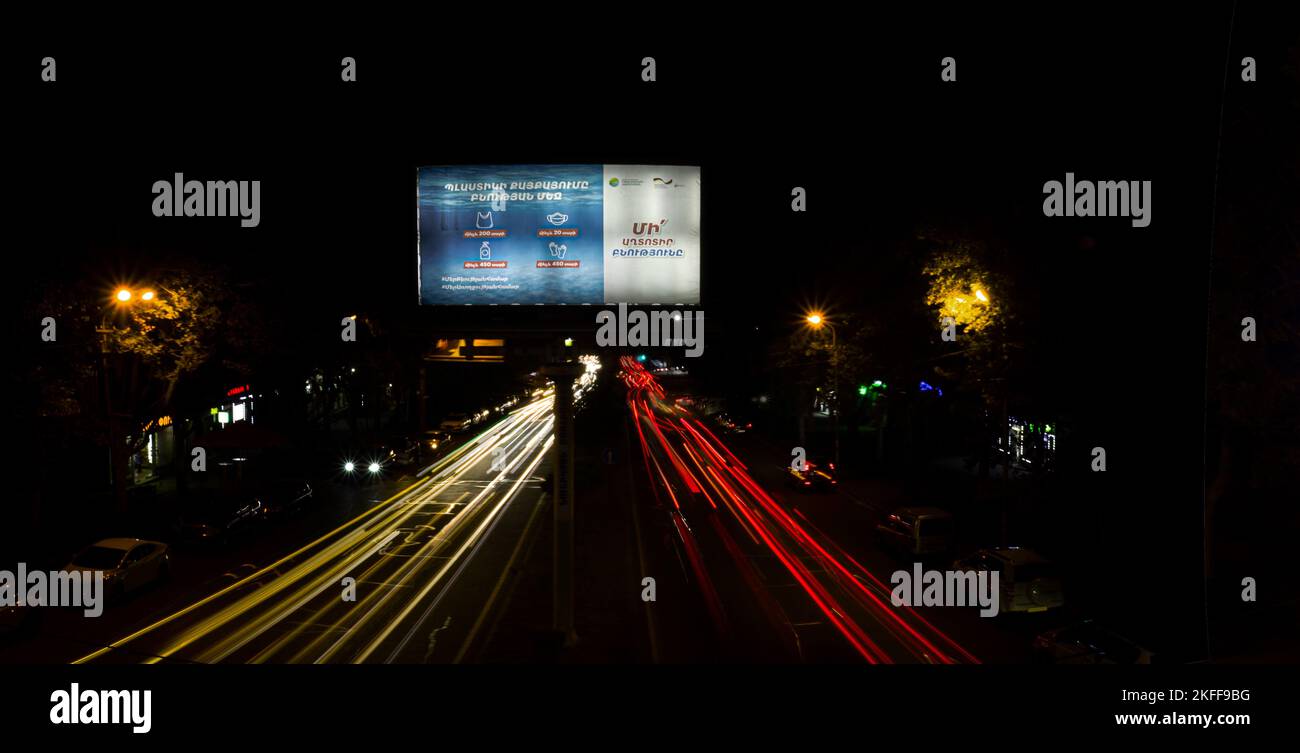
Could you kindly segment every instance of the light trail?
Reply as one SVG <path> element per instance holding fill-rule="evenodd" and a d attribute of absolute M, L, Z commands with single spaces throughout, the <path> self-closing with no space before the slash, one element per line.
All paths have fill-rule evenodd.
<path fill-rule="evenodd" d="M 395 495 L 247 577 L 79 659 L 75 664 L 108 659 L 121 650 L 147 656 L 146 663 L 174 660 L 205 662 L 333 662 L 398 661 L 426 618 L 455 585 L 525 488 L 536 488 L 540 479 L 535 475 L 553 443 L 553 404 L 555 392 L 551 387 L 422 471 L 422 478 Z M 579 401 L 594 382 L 599 361 L 585 360 L 587 371 L 576 383 L 572 398 Z M 344 601 L 343 577 L 354 577 L 357 601 Z M 488 568 L 505 565 L 490 561 Z"/>
<path fill-rule="evenodd" d="M 631 358 L 620 360 L 631 414 L 648 470 L 652 465 L 658 473 L 649 475 L 677 502 L 672 482 L 659 466 L 660 455 L 676 470 L 692 501 L 701 498 L 700 509 L 677 506 L 683 521 L 694 515 L 711 515 L 722 545 L 765 614 L 772 618 L 775 612 L 767 588 L 753 572 L 747 558 L 760 554 L 774 557 L 794 581 L 798 589 L 834 630 L 865 662 L 887 664 L 901 659 L 938 663 L 978 663 L 978 659 L 912 609 L 893 607 L 886 585 L 796 510 L 799 520 L 752 478 L 743 462 L 711 431 L 697 419 L 677 415 L 685 412 L 664 402 L 664 393 L 653 376 Z M 745 535 L 737 543 L 727 528 L 735 527 Z M 867 626 L 874 626 L 885 642 L 875 639 Z M 700 545 L 692 538 L 687 548 Z M 748 541 L 749 552 L 739 545 Z M 816 571 L 805 563 L 817 563 Z"/>

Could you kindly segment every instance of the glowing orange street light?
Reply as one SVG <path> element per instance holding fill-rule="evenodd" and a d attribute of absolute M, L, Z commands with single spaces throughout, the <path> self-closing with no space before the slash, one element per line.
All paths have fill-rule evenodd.
<path fill-rule="evenodd" d="M 836 327 L 826 320 L 824 316 L 819 312 L 814 311 L 807 314 L 804 320 L 815 330 L 820 330 L 823 326 L 830 331 L 831 336 L 830 351 L 831 355 L 830 360 L 832 387 L 836 396 L 835 400 L 838 401 L 839 397 L 838 388 L 840 380 L 840 359 L 834 356 L 838 351 Z M 834 458 L 836 464 L 840 462 L 839 417 L 839 408 L 832 402 L 831 412 L 833 424 L 832 428 L 834 440 Z M 800 436 L 803 437 L 802 420 L 801 416 Z"/>
<path fill-rule="evenodd" d="M 132 294 L 130 290 L 123 288 L 117 291 L 115 295 L 116 300 L 124 303 L 130 301 Z"/>
<path fill-rule="evenodd" d="M 155 297 L 154 291 L 150 290 L 144 292 L 141 297 L 143 301 L 147 302 L 152 301 Z"/>

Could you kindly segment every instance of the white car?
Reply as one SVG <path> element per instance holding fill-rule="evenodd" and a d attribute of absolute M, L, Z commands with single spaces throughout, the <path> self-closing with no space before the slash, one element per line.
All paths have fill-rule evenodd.
<path fill-rule="evenodd" d="M 170 560 L 168 547 L 165 543 L 129 538 L 111 538 L 102 540 L 78 553 L 64 569 L 69 572 L 86 571 L 103 571 L 105 592 L 112 598 L 119 598 L 170 575 Z"/>

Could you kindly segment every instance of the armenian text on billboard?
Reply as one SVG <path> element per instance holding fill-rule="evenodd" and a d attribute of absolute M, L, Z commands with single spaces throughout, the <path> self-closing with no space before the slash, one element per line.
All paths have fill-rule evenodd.
<path fill-rule="evenodd" d="M 487 304 L 595 304 L 696 305 L 700 303 L 700 168 L 694 166 L 571 165 L 522 165 L 514 166 L 440 166 L 419 168 L 417 181 L 419 293 L 421 304 L 442 305 Z"/>

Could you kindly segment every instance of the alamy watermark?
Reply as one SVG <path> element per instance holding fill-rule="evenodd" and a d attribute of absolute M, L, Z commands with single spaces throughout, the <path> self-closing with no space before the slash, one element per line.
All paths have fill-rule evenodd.
<path fill-rule="evenodd" d="M 704 352 L 704 312 L 699 310 L 689 311 L 659 309 L 647 311 L 636 309 L 629 311 L 626 303 L 619 303 L 617 311 L 603 310 L 596 314 L 596 323 L 600 325 L 596 335 L 597 345 L 604 347 L 686 347 L 685 357 L 698 357 Z"/>
<path fill-rule="evenodd" d="M 1132 217 L 1131 223 L 1133 227 L 1148 227 L 1151 221 L 1151 181 L 1102 181 L 1076 180 L 1073 172 L 1066 172 L 1065 181 L 1050 180 L 1044 183 L 1043 190 L 1046 197 L 1043 204 L 1043 215 L 1050 217 Z"/>
<path fill-rule="evenodd" d="M 895 586 L 891 594 L 891 602 L 896 606 L 979 606 L 981 617 L 995 617 L 999 612 L 1000 597 L 999 584 L 999 573 L 995 571 L 951 571 L 923 570 L 921 563 L 914 563 L 912 571 L 902 570 L 895 571 L 891 577 L 891 583 Z"/>
<path fill-rule="evenodd" d="M 20 606 L 25 607 L 81 607 L 85 617 L 97 617 L 102 614 L 104 603 L 104 571 L 28 571 L 25 563 L 18 563 L 16 572 L 0 569 L 0 607 Z"/>
<path fill-rule="evenodd" d="M 246 228 L 257 227 L 260 222 L 260 180 L 214 181 L 185 180 L 183 174 L 178 172 L 172 181 L 162 180 L 154 182 L 152 191 L 155 195 L 152 206 L 154 217 L 230 217 L 237 216 L 241 218 L 240 225 Z"/>
<path fill-rule="evenodd" d="M 132 724 L 132 733 L 148 733 L 151 729 L 151 690 L 80 690 L 78 683 L 73 682 L 68 690 L 57 690 L 51 693 L 50 700 L 52 704 L 49 717 L 52 724 Z"/>

